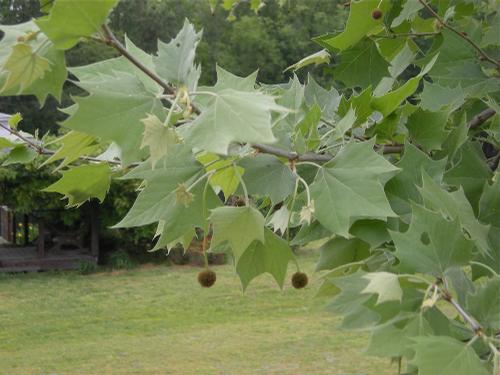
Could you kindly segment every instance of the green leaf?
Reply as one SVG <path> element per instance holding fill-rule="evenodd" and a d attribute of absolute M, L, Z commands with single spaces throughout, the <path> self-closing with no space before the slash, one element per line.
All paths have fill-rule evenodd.
<path fill-rule="evenodd" d="M 411 64 L 415 57 L 415 54 L 409 46 L 406 43 L 404 46 L 398 53 L 391 61 L 391 65 L 388 69 L 390 74 L 392 78 L 396 78 Z"/>
<path fill-rule="evenodd" d="M 368 34 L 374 34 L 383 29 L 383 17 L 377 20 L 371 17 L 373 10 L 377 8 L 381 10 L 384 15 L 390 7 L 390 1 L 386 0 L 362 0 L 360 1 L 352 1 L 350 4 L 350 11 L 346 26 L 343 32 L 335 36 L 327 35 L 315 38 L 316 42 L 328 49 L 337 49 L 343 51 L 356 44 Z"/>
<path fill-rule="evenodd" d="M 364 278 L 366 272 L 358 270 L 354 273 L 346 276 L 327 278 L 327 282 L 336 286 L 340 291 L 340 293 L 336 295 L 330 306 L 329 306 L 333 312 L 344 315 L 354 314 L 363 308 L 363 304 L 367 302 L 372 296 L 372 295 L 360 293 L 364 289 L 365 289 L 369 281 Z M 379 316 L 375 314 L 377 316 L 367 316 L 372 319 L 378 320 Z"/>
<path fill-rule="evenodd" d="M 89 155 L 96 151 L 98 147 L 95 143 L 95 138 L 86 134 L 74 131 L 71 131 L 50 143 L 62 143 L 61 147 L 41 165 L 45 165 L 62 159 L 62 162 L 54 170 L 58 170 L 66 166 L 83 155 Z"/>
<path fill-rule="evenodd" d="M 352 225 L 350 229 L 350 233 L 357 238 L 364 241 L 369 244 L 370 244 L 371 248 L 375 248 L 390 240 L 390 236 L 387 229 L 387 223 L 383 221 L 379 220 L 358 220 Z"/>
<path fill-rule="evenodd" d="M 495 174 L 491 184 L 487 183 L 485 185 L 484 190 L 479 203 L 479 217 L 482 221 L 490 224 L 493 226 L 500 227 L 500 179 L 498 174 Z"/>
<path fill-rule="evenodd" d="M 335 67 L 333 71 L 333 75 L 334 79 L 338 80 L 348 87 L 365 87 L 371 85 L 376 85 L 387 73 L 388 64 L 381 56 L 375 43 L 370 40 L 366 40 L 347 50 L 342 53 L 340 64 Z M 371 61 L 368 66 L 366 61 Z"/>
<path fill-rule="evenodd" d="M 500 328 L 500 277 L 496 276 L 488 280 L 478 288 L 475 294 L 467 296 L 466 309 L 481 325 L 485 329 L 488 334 L 495 334 Z"/>
<path fill-rule="evenodd" d="M 14 147 L 8 154 L 7 158 L 3 161 L 2 166 L 6 166 L 19 163 L 24 164 L 28 163 L 34 160 L 37 156 L 37 152 L 31 148 L 22 144 L 19 144 Z"/>
<path fill-rule="evenodd" d="M 468 134 L 469 128 L 466 121 L 465 113 L 456 123 L 449 133 L 447 138 L 444 141 L 441 146 L 441 151 L 435 153 L 435 157 L 441 158 L 442 157 L 448 157 L 448 160 L 454 160 L 457 152 L 466 142 L 468 139 Z"/>
<path fill-rule="evenodd" d="M 466 142 L 458 152 L 458 162 L 445 173 L 444 180 L 447 184 L 457 187 L 462 187 L 474 210 L 477 210 L 479 200 L 481 196 L 484 185 L 491 177 L 492 173 L 487 164 L 479 145 L 471 142 Z"/>
<path fill-rule="evenodd" d="M 481 65 L 477 63 L 475 49 L 467 43 L 464 43 L 463 39 L 449 30 L 444 29 L 440 32 L 442 37 L 435 38 L 435 43 L 439 48 L 439 57 L 434 66 L 429 73 L 434 83 L 447 87 L 455 87 L 459 84 L 466 95 L 481 97 L 490 92 L 498 91 L 498 83 L 495 78 L 490 78 L 481 70 Z"/>
<path fill-rule="evenodd" d="M 407 322 L 405 326 L 401 328 L 400 324 L 382 325 L 374 329 L 370 339 L 370 343 L 366 351 L 367 355 L 390 357 L 395 357 L 410 356 L 411 352 L 412 338 L 416 336 L 424 336 L 434 333 L 426 317 L 430 313 L 426 312 L 417 315 Z"/>
<path fill-rule="evenodd" d="M 232 89 L 240 91 L 246 91 L 253 92 L 255 91 L 256 81 L 258 71 L 257 70 L 251 74 L 246 77 L 240 77 L 233 74 L 225 70 L 217 65 L 216 68 L 217 76 L 217 80 L 216 84 L 213 88 L 215 92 L 220 91 L 224 89 Z M 204 87 L 203 90 L 207 88 Z"/>
<path fill-rule="evenodd" d="M 274 212 L 268 223 L 269 226 L 272 226 L 274 232 L 280 231 L 281 234 L 284 234 L 287 229 L 290 222 L 292 212 L 289 211 L 286 205 L 284 205 Z"/>
<path fill-rule="evenodd" d="M 23 119 L 22 115 L 18 112 L 14 114 L 9 116 L 7 122 L 8 126 L 12 129 L 17 129 L 17 128 L 19 124 Z"/>
<path fill-rule="evenodd" d="M 415 142 L 423 147 L 425 151 L 440 150 L 442 144 L 449 134 L 445 129 L 448 120 L 449 112 L 432 112 L 419 109 L 417 111 L 410 115 L 406 124 L 407 129 L 409 130 L 410 136 Z"/>
<path fill-rule="evenodd" d="M 374 111 L 371 105 L 372 94 L 373 94 L 371 86 L 369 86 L 358 95 L 351 95 L 348 100 L 343 95 L 340 101 L 338 111 L 338 115 L 345 116 L 351 108 L 354 109 L 356 116 L 355 126 L 363 124 L 367 119 Z"/>
<path fill-rule="evenodd" d="M 364 259 L 369 256 L 369 245 L 363 241 L 355 238 L 351 239 L 347 239 L 340 237 L 336 237 L 323 244 L 320 248 L 320 258 L 316 266 L 316 271 L 334 269 L 338 267 L 352 262 L 356 262 Z"/>
<path fill-rule="evenodd" d="M 209 220 L 212 222 L 214 234 L 212 242 L 212 247 L 227 241 L 229 243 L 235 259 L 235 264 L 238 264 L 239 259 L 252 242 L 255 240 L 265 243 L 264 232 L 265 220 L 261 213 L 253 207 L 247 206 L 243 207 L 220 207 L 212 210 Z"/>
<path fill-rule="evenodd" d="M 329 64 L 331 55 L 324 49 L 314 53 L 300 60 L 294 64 L 286 68 L 284 72 L 291 70 L 295 71 L 312 64 L 318 65 L 323 64 Z"/>
<path fill-rule="evenodd" d="M 424 7 L 419 1 L 412 1 L 410 0 L 405 2 L 403 7 L 399 15 L 393 20 L 391 24 L 391 28 L 394 28 L 400 25 L 405 21 L 409 20 L 413 20 L 417 15 L 419 11 Z"/>
<path fill-rule="evenodd" d="M 75 167 L 62 172 L 62 177 L 58 181 L 42 190 L 46 192 L 56 192 L 61 194 L 68 199 L 67 207 L 77 207 L 84 203 L 92 198 L 98 198 L 102 203 L 110 187 L 111 175 L 111 170 L 105 162 L 98 164 L 92 164 Z"/>
<path fill-rule="evenodd" d="M 244 172 L 243 168 L 239 166 L 235 166 L 231 163 L 228 167 L 217 170 L 210 178 L 210 183 L 213 187 L 217 187 L 223 192 L 226 199 L 230 196 L 235 193 L 240 183 L 240 179 Z M 207 167 L 207 171 L 214 170 L 219 168 L 219 162 L 217 162 Z"/>
<path fill-rule="evenodd" d="M 296 138 L 300 138 L 304 140 L 305 145 L 305 149 L 299 152 L 304 153 L 316 149 L 320 142 L 320 138 L 318 134 L 318 125 L 320 121 L 321 117 L 321 109 L 318 104 L 314 104 L 308 111 L 305 116 L 303 120 L 297 125 L 296 134 Z"/>
<path fill-rule="evenodd" d="M 438 55 L 435 55 L 421 71 L 418 75 L 408 80 L 400 87 L 382 96 L 374 97 L 371 103 L 373 108 L 381 112 L 385 116 L 391 114 L 406 98 L 410 96 L 416 91 L 423 76 L 428 73 L 437 60 Z"/>
<path fill-rule="evenodd" d="M 191 89 L 195 88 L 201 72 L 200 68 L 194 64 L 196 48 L 201 39 L 202 31 L 196 33 L 193 25 L 186 19 L 182 28 L 175 38 L 171 40 L 168 44 L 158 41 L 158 57 L 154 58 L 154 63 L 155 69 L 159 76 L 165 79 L 166 81 L 176 85 L 185 84 Z"/>
<path fill-rule="evenodd" d="M 306 113 L 304 104 L 305 100 L 305 87 L 300 82 L 297 76 L 294 74 L 293 78 L 288 82 L 286 90 L 282 94 L 277 100 L 277 104 L 289 110 L 282 115 L 273 129 L 278 139 L 278 145 L 286 148 L 290 147 L 290 134 L 296 128 L 297 124 L 303 120 Z"/>
<path fill-rule="evenodd" d="M 267 273 L 271 274 L 281 289 L 283 286 L 289 261 L 295 260 L 293 254 L 286 241 L 276 235 L 268 229 L 265 229 L 264 234 L 265 242 L 263 243 L 257 240 L 252 242 L 252 244 L 246 249 L 237 262 L 236 271 L 242 283 L 243 291 L 247 288 L 250 282 L 256 277 L 262 274 Z"/>
<path fill-rule="evenodd" d="M 67 75 L 65 63 L 64 52 L 56 50 L 51 42 L 42 34 L 37 34 L 38 28 L 33 21 L 15 25 L 0 25 L 0 29 L 4 34 L 0 42 L 0 70 L 6 74 L 0 74 L 0 88 L 4 87 L 0 95 L 35 95 L 42 106 L 45 102 L 47 95 L 51 94 L 59 101 L 61 100 L 62 88 Z M 11 75 L 5 65 L 9 60 L 13 70 Z M 30 40 L 25 44 L 19 44 L 17 40 Z"/>
<path fill-rule="evenodd" d="M 357 117 L 355 111 L 351 108 L 335 125 L 335 127 L 332 132 L 333 140 L 337 141 L 344 138 L 345 133 L 353 127 L 356 121 Z"/>
<path fill-rule="evenodd" d="M 84 97 L 74 97 L 75 104 L 63 110 L 71 116 L 61 124 L 71 129 L 91 135 L 102 139 L 115 142 L 121 148 L 123 160 L 125 164 L 140 160 L 145 153 L 140 148 L 144 127 L 141 121 L 148 113 L 163 118 L 163 107 L 156 94 L 148 90 L 136 75 L 119 71 L 113 71 L 111 75 L 99 74 L 85 74 L 82 68 L 76 74 L 80 73 L 78 85 L 91 94 Z M 93 71 L 95 67 L 89 66 L 87 71 Z"/>
<path fill-rule="evenodd" d="M 19 86 L 18 93 L 23 92 L 23 90 L 37 80 L 43 78 L 44 74 L 50 69 L 50 62 L 45 58 L 40 56 L 33 51 L 30 45 L 23 43 L 18 43 L 12 47 L 12 51 L 3 66 L 2 71 L 7 73 L 7 79 L 0 89 L 0 93 L 8 91 Z"/>
<path fill-rule="evenodd" d="M 0 150 L 2 150 L 6 148 L 10 148 L 16 146 L 16 143 L 15 143 L 10 140 L 6 138 L 0 137 Z"/>
<path fill-rule="evenodd" d="M 331 237 L 331 232 L 322 226 L 317 220 L 308 225 L 306 224 L 301 226 L 299 230 L 293 239 L 290 243 L 293 246 L 297 246 L 295 245 L 301 246 L 309 243 L 315 241 Z"/>
<path fill-rule="evenodd" d="M 96 32 L 100 31 L 101 27 L 105 22 L 111 9 L 115 6 L 118 0 L 102 0 L 98 1 L 78 0 L 70 1 L 56 1 L 51 8 L 49 15 L 39 18 L 35 21 L 44 34 L 46 34 L 58 49 L 68 49 L 76 45 L 81 38 L 90 36 Z"/>
<path fill-rule="evenodd" d="M 500 243 L 500 180 L 497 174 L 493 179 L 493 183 L 491 184 L 486 183 L 479 204 L 479 217 L 481 221 L 490 224 L 490 229 L 488 236 L 490 244 Z M 496 273 L 500 274 L 500 249 L 498 246 L 494 246 L 490 254 L 484 255 L 479 255 L 475 260 L 492 268 Z M 482 276 L 491 276 L 491 272 L 480 266 L 472 265 L 473 277 L 475 279 Z"/>
<path fill-rule="evenodd" d="M 368 284 L 360 293 L 374 294 L 378 294 L 378 296 L 376 304 L 378 304 L 389 301 L 401 301 L 403 296 L 403 291 L 400 285 L 398 276 L 395 274 L 387 272 L 373 272 L 365 275 L 362 277 L 370 281 Z"/>
<path fill-rule="evenodd" d="M 441 212 L 452 219 L 458 219 L 462 227 L 469 235 L 472 240 L 483 254 L 489 253 L 491 246 L 488 241 L 489 226 L 485 225 L 478 221 L 469 202 L 461 188 L 451 192 L 445 190 L 423 171 L 423 187 L 419 189 L 423 199 L 425 207 Z"/>
<path fill-rule="evenodd" d="M 445 87 L 435 83 L 431 83 L 424 81 L 424 88 L 420 96 L 420 108 L 427 111 L 439 111 L 444 108 L 448 109 L 450 112 L 460 107 L 465 101 L 465 94 L 460 85 L 453 87 Z"/>
<path fill-rule="evenodd" d="M 441 278 L 449 268 L 466 265 L 472 258 L 473 243 L 465 238 L 458 220 L 446 220 L 440 213 L 436 213 L 418 205 L 412 205 L 412 218 L 409 229 L 405 233 L 389 231 L 396 247 L 396 255 L 400 261 L 399 267 L 404 271 L 430 274 Z"/>
<path fill-rule="evenodd" d="M 418 371 L 419 375 L 436 375 L 436 369 L 439 369 L 439 374 L 444 375 L 487 375 L 489 374 L 484 365 L 471 346 L 465 344 L 451 337 L 443 336 L 423 336 L 412 339 L 416 342 L 413 346 L 415 352 L 415 356 L 410 363 L 418 367 Z"/>
<path fill-rule="evenodd" d="M 403 156 L 396 166 L 402 170 L 402 171 L 391 179 L 385 186 L 385 191 L 393 210 L 400 215 L 408 215 L 411 211 L 410 202 L 421 203 L 421 197 L 416 186 L 422 186 L 422 170 L 434 179 L 438 181 L 442 180 L 446 163 L 446 159 L 440 160 L 433 160 L 417 148 L 411 144 L 406 144 Z"/>
<path fill-rule="evenodd" d="M 209 210 L 217 207 L 221 204 L 220 200 L 210 188 L 205 190 L 204 184 L 200 183 L 193 188 L 190 192 L 192 201 L 187 205 L 177 199 L 176 191 L 169 193 L 162 205 L 161 219 L 159 219 L 163 224 L 161 228 L 161 234 L 153 250 L 157 250 L 163 248 L 169 249 L 176 244 L 180 240 L 185 246 L 185 236 L 191 240 L 194 235 L 194 228 L 206 228 L 207 224 Z M 164 178 L 168 178 L 168 173 Z"/>
<path fill-rule="evenodd" d="M 146 186 L 139 194 L 131 209 L 127 214 L 115 227 L 129 227 L 146 225 L 164 219 L 167 223 L 170 218 L 168 210 L 176 203 L 176 191 L 180 183 L 188 185 L 193 182 L 199 176 L 202 171 L 202 166 L 193 158 L 190 148 L 183 145 L 176 145 L 172 151 L 163 159 L 158 162 L 152 170 L 150 162 L 145 162 L 137 167 L 124 177 L 126 179 L 134 179 L 138 178 L 146 180 Z M 177 239 L 182 234 L 172 239 L 173 240 Z"/>
<path fill-rule="evenodd" d="M 249 194 L 263 197 L 268 196 L 274 205 L 281 202 L 293 192 L 296 180 L 290 168 L 285 164 L 272 155 L 259 154 L 255 156 L 249 156 L 242 159 L 239 164 L 245 170 L 243 178 L 245 182 Z"/>
<path fill-rule="evenodd" d="M 276 141 L 271 129 L 271 112 L 283 110 L 274 101 L 273 97 L 257 92 L 238 91 L 231 89 L 224 89 L 213 94 L 208 106 L 190 125 L 185 136 L 187 142 L 200 149 L 220 154 L 227 155 L 229 146 L 232 142 L 251 143 L 272 143 Z"/>
<path fill-rule="evenodd" d="M 349 228 L 356 220 L 369 218 L 384 220 L 388 217 L 395 216 L 389 205 L 383 189 L 383 184 L 400 170 L 373 151 L 373 141 L 359 143 L 349 143 L 337 154 L 335 158 L 320 169 L 311 187 L 311 195 L 315 202 L 316 209 L 315 216 L 325 228 L 344 237 L 349 237 Z"/>
<path fill-rule="evenodd" d="M 328 90 L 325 89 L 318 84 L 311 75 L 308 74 L 307 83 L 304 89 L 304 97 L 307 105 L 312 106 L 316 103 L 320 108 L 322 113 L 322 117 L 328 120 L 332 120 L 339 105 L 341 98 L 341 96 L 337 90 L 333 87 Z"/>
<path fill-rule="evenodd" d="M 144 130 L 141 148 L 148 147 L 150 152 L 150 158 L 153 168 L 158 161 L 168 154 L 172 145 L 176 144 L 181 142 L 178 136 L 173 128 L 163 124 L 157 116 L 150 114 L 148 114 L 145 118 L 140 121 L 144 124 Z"/>

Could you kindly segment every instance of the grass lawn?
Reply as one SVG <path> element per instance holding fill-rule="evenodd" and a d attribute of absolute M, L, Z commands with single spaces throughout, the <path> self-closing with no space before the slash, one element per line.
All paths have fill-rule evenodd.
<path fill-rule="evenodd" d="M 83 276 L 76 273 L 7 275 L 0 276 L 0 374 L 16 375 L 39 374 L 211 374 L 215 375 L 230 374 L 242 375 L 251 374 L 393 374 L 396 370 L 390 367 L 388 361 L 363 356 L 362 352 L 367 342 L 366 336 L 336 330 L 338 319 L 325 310 L 326 299 L 314 298 L 316 282 L 304 290 L 296 290 L 287 285 L 282 293 L 268 276 L 261 277 L 252 283 L 244 295 L 230 265 L 215 267 L 219 281 L 210 289 L 201 289 L 196 280 L 197 268 L 163 266 Z M 305 253 L 298 257 L 303 269 L 312 273 L 315 254 Z"/>

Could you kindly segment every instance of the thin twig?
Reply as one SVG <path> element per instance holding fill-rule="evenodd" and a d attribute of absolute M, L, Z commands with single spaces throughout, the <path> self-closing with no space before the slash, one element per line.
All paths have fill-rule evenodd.
<path fill-rule="evenodd" d="M 24 136 L 18 131 L 0 123 L 0 127 L 4 129 L 21 140 L 29 147 L 36 151 L 40 155 L 55 155 L 56 151 L 48 149 L 38 144 L 32 140 Z M 111 164 L 121 164 L 121 161 L 102 159 L 95 157 L 85 156 L 81 156 L 77 158 L 84 161 L 101 162 L 107 162 Z M 137 165 L 136 163 L 132 165 Z"/>
<path fill-rule="evenodd" d="M 500 69 L 500 62 L 492 58 L 483 50 L 471 39 L 463 32 L 459 31 L 444 21 L 432 8 L 425 0 L 418 0 L 427 10 L 438 22 L 442 27 L 446 28 L 454 33 L 467 42 L 481 55 L 482 59 L 487 61 L 495 65 L 497 69 Z"/>
<path fill-rule="evenodd" d="M 126 48 L 116 37 L 105 23 L 102 27 L 105 37 L 102 41 L 116 49 L 117 51 L 131 62 L 138 68 L 147 75 L 154 81 L 162 87 L 166 93 L 171 95 L 175 95 L 175 90 L 155 73 L 149 69 L 133 56 Z"/>
<path fill-rule="evenodd" d="M 477 322 L 475 318 L 474 318 L 466 312 L 458 302 L 445 290 L 443 292 L 443 299 L 451 304 L 463 319 L 469 324 L 476 335 L 481 336 L 483 333 L 483 329 L 481 325 Z"/>
<path fill-rule="evenodd" d="M 478 127 L 488 120 L 490 118 L 496 114 L 496 110 L 489 108 L 488 108 L 473 117 L 468 123 L 468 127 L 472 129 Z"/>
<path fill-rule="evenodd" d="M 408 37 L 413 38 L 429 36 L 434 36 L 440 34 L 440 32 L 415 32 L 411 33 L 391 33 L 387 35 L 375 35 L 376 38 L 380 38 L 393 39 L 399 37 Z"/>

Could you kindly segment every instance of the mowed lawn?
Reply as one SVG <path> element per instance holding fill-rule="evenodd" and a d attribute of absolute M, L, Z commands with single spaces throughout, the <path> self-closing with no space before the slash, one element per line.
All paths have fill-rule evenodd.
<path fill-rule="evenodd" d="M 128 271 L 100 273 L 84 276 L 74 273 L 50 273 L 15 275 L 0 275 L 0 374 L 10 375 L 47 374 L 233 374 L 237 375 L 256 374 L 392 374 L 395 370 L 387 360 L 363 356 L 362 352 L 367 343 L 367 336 L 337 330 L 339 320 L 326 310 L 327 299 L 314 297 L 319 281 L 313 276 L 312 285 L 303 290 L 295 290 L 288 283 L 282 292 L 268 276 L 259 277 L 244 294 L 230 265 L 215 267 L 219 279 L 212 289 L 202 289 L 195 280 L 199 268 L 183 266 L 144 267 Z M 300 254 L 299 261 L 304 271 L 312 273 L 316 255 L 308 252 Z"/>

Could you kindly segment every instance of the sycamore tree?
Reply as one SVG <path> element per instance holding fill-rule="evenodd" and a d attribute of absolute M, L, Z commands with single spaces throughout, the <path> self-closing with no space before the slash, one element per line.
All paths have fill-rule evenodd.
<path fill-rule="evenodd" d="M 62 176 L 44 191 L 64 194 L 70 208 L 93 198 L 104 200 L 112 178 L 141 180 L 136 202 L 116 228 L 157 224 L 156 250 L 189 244 L 195 235 L 202 236 L 203 252 L 226 251 L 231 254 L 244 290 L 255 277 L 269 272 L 282 288 L 290 262 L 297 270 L 291 281 L 298 289 L 308 283 L 290 247 L 322 240 L 317 268 L 323 275 L 320 292 L 333 295 L 331 310 L 344 316 L 341 327 L 372 332 L 367 354 L 393 358 L 402 373 L 472 375 L 498 373 L 500 365 L 500 181 L 498 171 L 500 155 L 499 77 L 500 9 L 496 0 L 361 0 L 348 2 L 349 16 L 343 31 L 314 38 L 320 49 L 287 69 L 293 71 L 311 64 L 328 64 L 333 87 L 321 88 L 311 76 L 303 83 L 294 76 L 287 84 L 263 85 L 256 83 L 257 73 L 241 78 L 217 66 L 218 82 L 212 87 L 199 87 L 200 67 L 196 62 L 196 48 L 203 34 L 187 21 L 173 40 L 159 41 L 156 55 L 147 54 L 126 37 L 120 42 L 105 22 L 118 0 L 41 0 L 41 9 L 46 15 L 23 24 L 0 26 L 4 34 L 0 42 L 0 95 L 35 95 L 42 105 L 49 94 L 60 100 L 64 83 L 78 86 L 83 94 L 72 98 L 74 104 L 61 110 L 69 116 L 59 125 L 67 131 L 55 142 L 18 130 L 19 114 L 2 123 L 4 137 L 0 139 L 5 164 L 29 162 L 40 156 Z M 84 66 L 66 66 L 64 52 L 91 39 L 118 51 L 120 56 Z M 199 275 L 200 284 L 211 287 L 216 281 L 216 273 L 208 269 Z M 232 10 L 239 1 L 224 1 L 222 5 Z M 265 2 L 250 1 L 257 11 Z"/>

